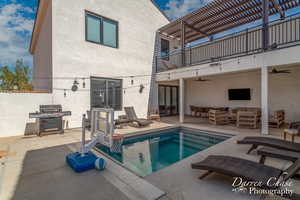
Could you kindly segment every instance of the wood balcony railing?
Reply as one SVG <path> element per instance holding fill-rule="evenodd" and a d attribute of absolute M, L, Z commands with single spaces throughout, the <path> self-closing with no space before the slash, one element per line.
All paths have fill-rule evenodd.
<path fill-rule="evenodd" d="M 170 53 L 169 55 L 156 57 L 156 72 L 161 72 L 173 69 L 185 67 L 214 62 L 237 57 L 263 52 L 264 50 L 262 46 L 262 26 L 244 30 L 238 33 L 223 37 L 213 41 L 204 43 L 185 49 L 185 51 L 181 51 Z M 270 23 L 268 27 L 268 47 L 267 51 L 294 46 L 300 44 L 300 17 L 294 17 L 283 21 L 280 20 Z M 183 63 L 181 58 L 185 58 Z"/>

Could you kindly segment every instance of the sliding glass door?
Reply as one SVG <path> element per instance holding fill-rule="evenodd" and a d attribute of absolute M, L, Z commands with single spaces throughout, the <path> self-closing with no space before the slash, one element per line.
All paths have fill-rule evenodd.
<path fill-rule="evenodd" d="M 177 115 L 178 113 L 178 86 L 159 86 L 159 112 L 161 116 L 168 116 Z"/>

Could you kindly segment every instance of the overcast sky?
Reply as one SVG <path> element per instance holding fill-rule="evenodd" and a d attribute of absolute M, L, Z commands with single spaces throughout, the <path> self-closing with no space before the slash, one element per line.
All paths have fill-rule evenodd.
<path fill-rule="evenodd" d="M 32 30 L 34 23 L 35 14 L 37 6 L 37 0 L 0 0 L 0 67 L 7 65 L 11 67 L 13 66 L 17 59 L 23 59 L 24 62 L 31 67 L 32 65 L 32 56 L 28 52 L 31 36 Z M 212 0 L 155 0 L 161 9 L 173 20 L 195 10 Z"/>

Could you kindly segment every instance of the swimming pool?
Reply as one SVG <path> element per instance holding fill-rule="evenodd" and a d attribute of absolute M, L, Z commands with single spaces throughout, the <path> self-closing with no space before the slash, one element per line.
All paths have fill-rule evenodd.
<path fill-rule="evenodd" d="M 145 176 L 175 163 L 194 154 L 206 149 L 229 138 L 231 136 L 226 136 L 183 128 L 174 128 L 168 130 L 153 132 L 138 136 L 126 138 L 122 145 L 122 153 L 113 153 L 105 146 L 98 144 L 96 148 L 111 157 L 120 162 L 125 167 L 141 176 Z"/>

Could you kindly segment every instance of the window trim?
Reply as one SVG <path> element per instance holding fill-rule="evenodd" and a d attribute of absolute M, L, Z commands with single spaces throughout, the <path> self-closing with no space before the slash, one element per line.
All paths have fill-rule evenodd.
<path fill-rule="evenodd" d="M 119 47 L 119 22 L 115 20 L 108 18 L 92 12 L 85 10 L 85 41 L 88 42 L 113 48 L 118 49 Z M 88 25 L 87 21 L 88 15 L 93 16 L 99 19 L 100 21 L 100 43 L 88 40 L 87 35 L 88 35 L 87 32 L 88 30 L 87 23 Z M 103 39 L 103 32 L 104 34 L 103 25 L 103 21 L 106 21 L 114 23 L 116 26 L 116 46 L 108 45 L 104 44 Z"/>
<path fill-rule="evenodd" d="M 113 107 L 114 111 L 122 111 L 123 109 L 123 79 L 109 78 L 105 77 L 91 76 L 90 77 L 90 107 L 92 110 L 92 94 L 93 96 L 92 89 L 92 79 L 101 79 L 106 81 L 106 89 L 107 87 L 107 81 L 120 81 L 121 89 L 120 109 L 114 109 Z"/>

